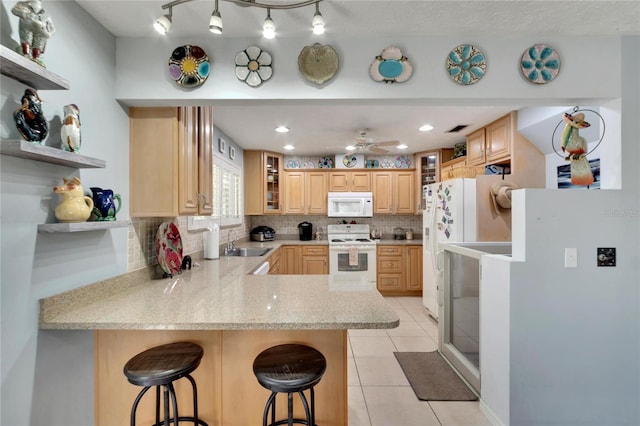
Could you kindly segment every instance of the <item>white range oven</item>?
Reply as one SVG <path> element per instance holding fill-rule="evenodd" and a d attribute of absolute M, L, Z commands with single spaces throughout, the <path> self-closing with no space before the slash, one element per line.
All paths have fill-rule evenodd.
<path fill-rule="evenodd" d="M 375 283 L 377 278 L 376 275 L 376 243 L 369 238 L 370 232 L 369 225 L 363 224 L 339 224 L 333 225 L 329 224 L 327 228 L 328 239 L 329 243 L 329 267 L 331 276 L 339 276 L 347 277 L 351 275 L 360 281 L 363 277 L 367 281 Z"/>

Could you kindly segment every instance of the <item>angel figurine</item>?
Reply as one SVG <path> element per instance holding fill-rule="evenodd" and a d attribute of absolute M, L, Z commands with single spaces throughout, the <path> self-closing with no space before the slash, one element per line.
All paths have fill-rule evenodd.
<path fill-rule="evenodd" d="M 30 0 L 26 1 L 19 1 L 12 9 L 12 13 L 20 18 L 19 23 L 19 34 L 22 50 L 22 54 L 44 67 L 45 66 L 40 55 L 44 54 L 47 41 L 55 31 L 51 17 L 45 13 L 40 0 Z"/>

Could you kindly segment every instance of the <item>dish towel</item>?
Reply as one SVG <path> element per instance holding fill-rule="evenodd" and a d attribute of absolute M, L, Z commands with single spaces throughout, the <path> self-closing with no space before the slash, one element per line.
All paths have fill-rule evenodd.
<path fill-rule="evenodd" d="M 358 248 L 356 247 L 350 247 L 349 250 L 349 266 L 357 266 L 358 264 Z"/>

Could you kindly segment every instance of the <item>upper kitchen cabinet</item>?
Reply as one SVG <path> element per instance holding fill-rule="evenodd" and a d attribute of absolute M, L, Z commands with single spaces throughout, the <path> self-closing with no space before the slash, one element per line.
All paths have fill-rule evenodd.
<path fill-rule="evenodd" d="M 281 154 L 263 151 L 244 150 L 244 168 L 245 196 L 244 211 L 246 215 L 279 214 L 283 213 L 282 184 L 281 180 L 283 172 L 282 163 L 283 162 Z"/>
<path fill-rule="evenodd" d="M 212 107 L 138 107 L 130 109 L 130 177 L 131 217 L 156 217 L 186 215 L 212 215 L 213 185 L 212 169 L 213 159 L 213 130 Z"/>
<path fill-rule="evenodd" d="M 441 171 L 441 167 L 442 163 L 450 160 L 453 154 L 453 148 L 443 148 L 443 149 L 421 152 L 415 154 L 416 175 L 416 200 L 423 200 L 422 195 L 422 188 L 426 185 L 432 184 L 442 180 Z M 420 213 L 425 208 L 420 201 L 417 205 L 416 213 Z"/>
<path fill-rule="evenodd" d="M 372 173 L 373 179 L 373 201 L 374 205 L 373 210 L 373 214 L 411 214 L 415 212 L 415 193 L 414 176 L 415 172 L 413 170 L 399 171 L 392 171 L 377 171 Z"/>
<path fill-rule="evenodd" d="M 512 137 L 512 115 L 509 114 L 472 133 L 467 136 L 467 153 L 466 164 L 470 166 L 475 166 L 487 164 L 502 163 L 509 162 L 511 153 Z"/>
<path fill-rule="evenodd" d="M 371 173 L 368 171 L 331 171 L 329 174 L 329 192 L 371 192 Z"/>
<path fill-rule="evenodd" d="M 288 171 L 284 173 L 284 195 L 285 213 L 290 214 L 306 214 L 323 215 L 327 213 L 327 173 L 322 171 L 317 172 L 299 171 Z"/>

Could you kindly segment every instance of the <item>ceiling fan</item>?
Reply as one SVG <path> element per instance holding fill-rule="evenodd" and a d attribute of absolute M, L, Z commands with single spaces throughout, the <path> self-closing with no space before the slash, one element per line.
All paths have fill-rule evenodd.
<path fill-rule="evenodd" d="M 359 136 L 354 139 L 354 144 L 346 148 L 348 153 L 355 151 L 370 151 L 379 154 L 384 154 L 389 153 L 387 149 L 379 148 L 382 146 L 396 146 L 400 144 L 398 140 L 391 141 L 373 142 L 372 138 L 367 137 L 367 129 L 359 129 L 358 132 Z"/>

